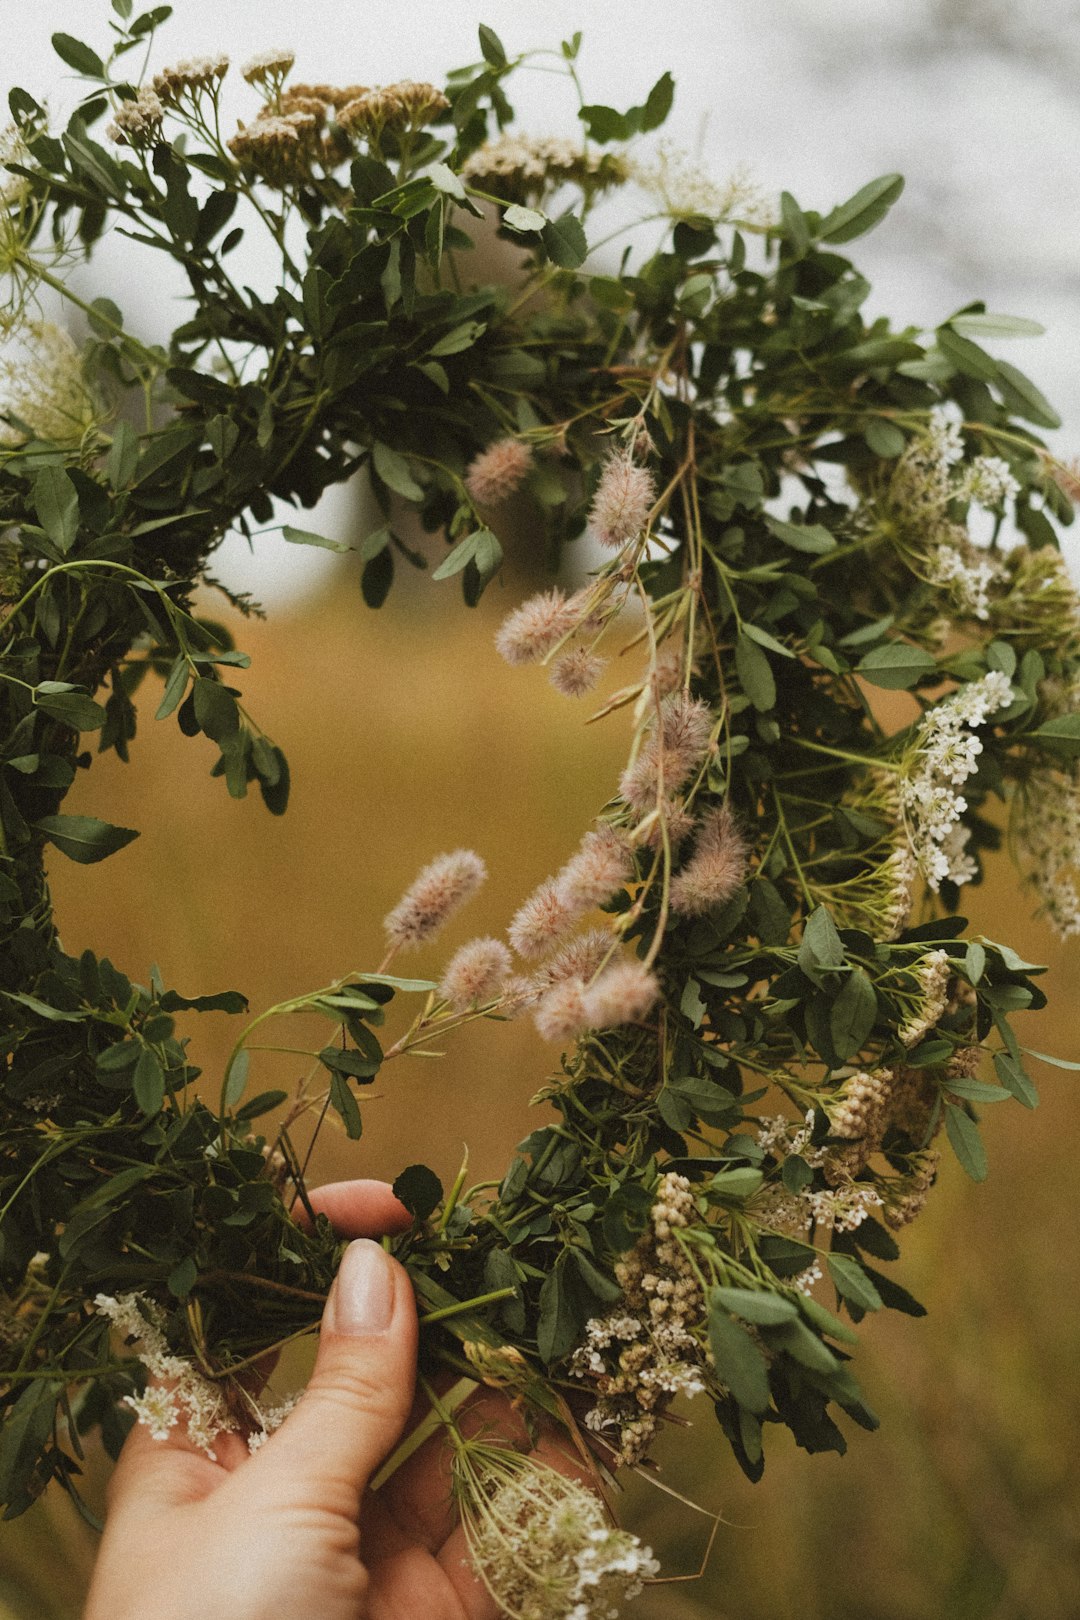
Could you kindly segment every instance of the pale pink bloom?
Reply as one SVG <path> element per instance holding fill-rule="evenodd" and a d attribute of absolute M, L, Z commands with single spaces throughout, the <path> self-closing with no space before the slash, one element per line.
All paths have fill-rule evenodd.
<path fill-rule="evenodd" d="M 390 948 L 416 948 L 434 936 L 448 919 L 478 890 L 488 874 L 483 860 L 471 850 L 461 849 L 438 856 L 426 866 L 384 920 L 386 939 Z"/>
<path fill-rule="evenodd" d="M 533 452 L 528 445 L 515 438 L 504 438 L 491 445 L 472 460 L 465 474 L 465 485 L 472 500 L 479 506 L 495 506 L 504 501 L 519 488 L 533 465 Z"/>
<path fill-rule="evenodd" d="M 500 1012 L 511 1019 L 525 1010 L 535 1005 L 543 989 L 534 978 L 524 975 L 512 975 L 503 982 L 500 998 Z"/>
<path fill-rule="evenodd" d="M 560 896 L 569 909 L 578 916 L 606 902 L 630 880 L 634 870 L 633 861 L 624 837 L 617 829 L 606 823 L 601 823 L 584 835 L 578 851 L 562 869 L 556 879 Z"/>
<path fill-rule="evenodd" d="M 508 934 L 514 950 L 526 959 L 544 956 L 572 927 L 577 918 L 563 896 L 557 879 L 549 878 L 523 903 L 509 925 Z"/>
<path fill-rule="evenodd" d="M 709 743 L 714 717 L 707 704 L 680 691 L 664 699 L 661 708 L 659 734 L 655 725 L 636 760 L 624 772 L 620 782 L 620 795 L 636 810 L 643 812 L 655 806 L 662 773 L 664 792 L 670 794 L 679 788 L 702 761 Z"/>
<path fill-rule="evenodd" d="M 595 687 L 606 664 L 606 660 L 586 647 L 575 647 L 560 655 L 551 668 L 550 679 L 552 686 L 563 695 L 574 698 L 585 695 Z"/>
<path fill-rule="evenodd" d="M 613 947 L 613 937 L 607 929 L 593 928 L 572 939 L 538 970 L 536 979 L 543 987 L 548 988 L 566 979 L 577 978 L 587 985 Z"/>
<path fill-rule="evenodd" d="M 583 1008 L 589 1027 L 601 1029 L 613 1027 L 641 1019 L 651 1010 L 660 994 L 660 986 L 654 974 L 639 963 L 624 961 L 612 964 L 583 994 Z"/>
<path fill-rule="evenodd" d="M 510 613 L 500 626 L 495 637 L 496 649 L 508 664 L 518 666 L 538 661 L 575 627 L 577 619 L 576 599 L 569 599 L 557 588 L 536 594 Z"/>
<path fill-rule="evenodd" d="M 673 639 L 666 642 L 658 651 L 652 675 L 652 688 L 658 697 L 663 698 L 675 690 L 682 681 L 684 667 L 685 649 L 680 641 Z"/>
<path fill-rule="evenodd" d="M 440 994 L 456 1012 L 463 1012 L 480 1003 L 491 1001 L 498 995 L 511 968 L 511 954 L 500 940 L 483 936 L 469 942 L 457 951 L 446 968 L 439 988 Z"/>
<path fill-rule="evenodd" d="M 730 900 L 746 879 L 748 846 L 725 804 L 703 817 L 690 858 L 672 882 L 670 899 L 673 910 L 689 916 L 700 916 Z"/>
<path fill-rule="evenodd" d="M 569 978 L 559 982 L 544 994 L 534 1014 L 534 1021 L 539 1034 L 546 1040 L 564 1040 L 581 1033 L 589 1027 L 590 1021 L 584 1010 L 584 988 L 580 979 Z"/>
<path fill-rule="evenodd" d="M 673 850 L 682 844 L 695 826 L 694 817 L 679 799 L 667 799 L 661 808 L 662 817 L 667 829 L 669 847 Z M 647 836 L 642 840 L 651 849 L 659 848 L 663 842 L 660 816 L 651 823 Z"/>
<path fill-rule="evenodd" d="M 604 467 L 589 514 L 591 532 L 599 543 L 616 551 L 641 533 L 656 498 L 655 485 L 652 475 L 646 468 L 638 466 L 625 454 L 617 453 L 609 457 Z"/>

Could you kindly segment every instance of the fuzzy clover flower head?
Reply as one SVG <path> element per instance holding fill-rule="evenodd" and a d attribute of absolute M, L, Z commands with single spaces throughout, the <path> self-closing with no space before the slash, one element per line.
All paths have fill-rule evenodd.
<path fill-rule="evenodd" d="M 473 458 L 465 474 L 465 484 L 470 497 L 477 505 L 488 507 L 499 505 L 506 500 L 520 487 L 533 465 L 533 454 L 530 446 L 516 438 L 508 437 L 497 441 Z"/>
<path fill-rule="evenodd" d="M 585 695 L 596 687 L 606 665 L 606 659 L 586 647 L 572 647 L 551 664 L 550 683 L 563 696 L 577 698 Z"/>
<path fill-rule="evenodd" d="M 581 616 L 579 599 L 575 597 L 568 598 L 556 587 L 548 591 L 535 594 L 508 615 L 496 632 L 495 643 L 498 653 L 511 666 L 520 666 L 539 661 L 576 627 Z"/>
<path fill-rule="evenodd" d="M 585 834 L 576 853 L 561 870 L 556 880 L 563 899 L 569 909 L 577 916 L 606 903 L 631 879 L 634 871 L 633 859 L 624 836 L 619 830 L 607 823 L 601 823 Z"/>
<path fill-rule="evenodd" d="M 729 901 L 745 881 L 748 868 L 746 840 L 740 832 L 728 807 L 724 805 L 702 819 L 691 854 L 671 885 L 671 905 L 675 911 L 687 916 L 701 916 Z"/>
<path fill-rule="evenodd" d="M 663 700 L 660 709 L 659 724 L 654 724 L 637 758 L 624 772 L 620 780 L 620 794 L 635 811 L 642 813 L 655 809 L 661 789 L 667 797 L 682 786 L 690 775 L 703 761 L 712 735 L 714 716 L 706 703 L 679 690 Z"/>
<path fill-rule="evenodd" d="M 384 930 L 388 947 L 392 949 L 415 949 L 434 938 L 446 923 L 478 890 L 486 879 L 487 869 L 481 857 L 471 850 L 461 849 L 438 856 L 424 868 L 384 920 Z"/>
<path fill-rule="evenodd" d="M 660 985 L 655 975 L 641 964 L 628 961 L 614 962 L 584 991 L 583 1001 L 585 1016 L 590 1027 L 606 1029 L 642 1020 L 649 1014 L 660 996 Z"/>
<path fill-rule="evenodd" d="M 527 959 L 534 959 L 545 955 L 571 931 L 578 916 L 567 901 L 556 878 L 551 878 L 542 883 L 525 901 L 511 920 L 508 931 L 510 942 L 517 954 Z"/>
<path fill-rule="evenodd" d="M 648 469 L 636 464 L 630 455 L 620 452 L 610 455 L 605 463 L 589 513 L 589 528 L 595 539 L 607 549 L 618 551 L 643 533 L 656 498 L 655 481 Z"/>
<path fill-rule="evenodd" d="M 462 1013 L 479 1004 L 493 1000 L 499 993 L 511 969 L 511 957 L 507 948 L 499 939 L 484 937 L 468 942 L 455 953 L 444 972 L 438 991 L 455 1012 Z"/>

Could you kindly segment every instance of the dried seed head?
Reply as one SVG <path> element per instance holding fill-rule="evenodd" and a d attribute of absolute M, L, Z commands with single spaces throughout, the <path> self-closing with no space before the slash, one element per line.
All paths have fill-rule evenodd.
<path fill-rule="evenodd" d="M 165 110 L 160 98 L 153 88 L 144 86 L 133 99 L 122 100 L 117 107 L 114 118 L 106 130 L 106 134 L 114 143 L 139 149 L 148 147 L 156 143 L 160 134 Z"/>
<path fill-rule="evenodd" d="M 472 500 L 479 506 L 494 506 L 500 504 L 518 489 L 532 467 L 533 455 L 530 446 L 519 439 L 508 437 L 496 442 L 480 453 L 472 460 L 465 474 L 465 485 Z"/>
<path fill-rule="evenodd" d="M 268 49 L 253 56 L 241 69 L 242 77 L 250 84 L 258 86 L 279 85 L 291 69 L 295 61 L 295 52 L 287 49 Z"/>
<path fill-rule="evenodd" d="M 482 886 L 487 874 L 483 860 L 473 851 L 461 849 L 439 856 L 423 869 L 383 922 L 389 948 L 416 948 L 435 936 L 446 922 Z"/>

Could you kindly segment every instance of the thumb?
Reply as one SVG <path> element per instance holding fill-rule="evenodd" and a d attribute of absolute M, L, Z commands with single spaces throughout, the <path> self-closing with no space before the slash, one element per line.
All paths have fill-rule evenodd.
<path fill-rule="evenodd" d="M 253 1459 L 268 1486 L 271 1475 L 292 1494 L 299 1488 L 309 1503 L 325 1486 L 335 1507 L 343 1490 L 350 1499 L 341 1505 L 353 1515 L 368 1480 L 399 1439 L 411 1409 L 416 1366 L 417 1320 L 412 1284 L 402 1266 L 373 1241 L 360 1238 L 347 1247 L 325 1307 L 315 1368 L 298 1407 Z"/>

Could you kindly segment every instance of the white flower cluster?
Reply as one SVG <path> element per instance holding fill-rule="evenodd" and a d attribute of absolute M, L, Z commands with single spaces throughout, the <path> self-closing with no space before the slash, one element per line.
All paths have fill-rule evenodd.
<path fill-rule="evenodd" d="M 84 378 L 80 349 L 65 330 L 45 320 L 31 320 L 17 323 L 4 333 L 0 347 L 0 445 L 13 446 L 25 443 L 28 433 L 44 442 L 60 446 L 79 446 L 98 420 L 98 408 Z"/>
<path fill-rule="evenodd" d="M 1007 676 L 993 670 L 931 708 L 920 723 L 901 784 L 901 804 L 908 837 L 922 873 L 935 893 L 946 879 L 960 886 L 977 876 L 977 864 L 966 848 L 971 833 L 960 820 L 969 806 L 957 789 L 975 773 L 984 745 L 974 730 L 1013 701 L 1013 689 Z"/>
<path fill-rule="evenodd" d="M 585 1418 L 586 1426 L 610 1444 L 621 1462 L 631 1463 L 642 1457 L 657 1428 L 658 1412 L 678 1393 L 693 1395 L 704 1390 L 708 1362 L 698 1335 L 706 1314 L 700 1283 L 675 1232 L 689 1226 L 695 1214 L 693 1194 L 686 1178 L 671 1172 L 662 1178 L 651 1213 L 652 1230 L 616 1265 L 616 1276 L 624 1295 L 612 1311 L 587 1323 L 585 1340 L 571 1359 L 570 1375 L 591 1384 L 601 1398 Z"/>
<path fill-rule="evenodd" d="M 655 158 L 651 163 L 634 162 L 631 171 L 633 180 L 660 205 L 669 218 L 705 218 L 715 221 L 727 220 L 734 216 L 763 225 L 772 224 L 776 211 L 743 167 L 736 169 L 725 183 L 719 185 L 684 151 L 668 142 L 660 142 L 657 147 Z"/>
<path fill-rule="evenodd" d="M 238 1426 L 219 1389 L 196 1370 L 190 1362 L 169 1353 L 161 1310 L 141 1293 L 132 1292 L 115 1296 L 98 1293 L 94 1302 L 97 1312 L 108 1319 L 118 1333 L 129 1343 L 153 1380 L 141 1396 L 124 1398 L 154 1440 L 166 1441 L 171 1430 L 183 1419 L 189 1440 L 215 1461 L 214 1440 L 223 1432 L 235 1431 Z"/>
<path fill-rule="evenodd" d="M 134 97 L 121 101 L 117 106 L 114 119 L 107 127 L 106 134 L 114 143 L 139 148 L 147 147 L 156 141 L 160 133 L 164 116 L 164 105 L 155 90 L 148 86 L 143 86 Z"/>
<path fill-rule="evenodd" d="M 914 972 L 918 987 L 918 998 L 898 1031 L 898 1037 L 905 1047 L 913 1048 L 936 1026 L 947 1005 L 952 974 L 951 960 L 946 952 L 938 949 L 921 958 Z"/>
<path fill-rule="evenodd" d="M 1018 823 L 1017 849 L 1041 902 L 1041 908 L 1062 938 L 1080 936 L 1080 766 L 1068 771 L 1058 771 L 1048 768 L 1037 769 L 1025 786 Z"/>
<path fill-rule="evenodd" d="M 500 1612 L 520 1620 L 617 1620 L 621 1605 L 639 1595 L 644 1581 L 659 1573 L 659 1564 L 636 1537 L 610 1524 L 600 1499 L 585 1486 L 533 1458 L 515 1457 L 511 1467 L 509 1457 L 480 1501 L 466 1501 L 466 1530 L 474 1565 L 500 1607 Z"/>

